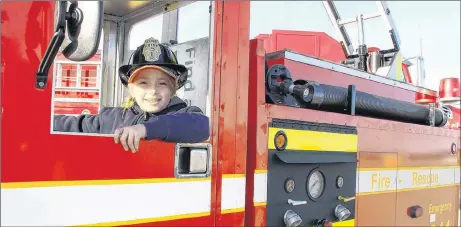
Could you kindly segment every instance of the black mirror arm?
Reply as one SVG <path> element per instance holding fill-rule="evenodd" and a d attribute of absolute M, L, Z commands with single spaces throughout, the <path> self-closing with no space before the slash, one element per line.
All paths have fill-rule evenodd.
<path fill-rule="evenodd" d="M 44 56 L 41 61 L 36 75 L 36 80 L 35 87 L 41 89 L 45 89 L 48 77 L 49 70 L 56 56 L 59 49 L 63 42 L 65 37 L 66 21 L 66 15 L 67 1 L 58 1 L 56 8 L 57 11 L 55 32 L 45 52 Z"/>
<path fill-rule="evenodd" d="M 71 43 L 62 50 L 63 55 L 69 59 L 75 61 L 85 61 L 95 54 L 98 47 L 103 18 L 103 5 L 102 1 L 81 1 L 79 5 L 78 1 L 73 1 L 67 10 L 67 1 L 58 1 L 55 10 L 56 27 L 55 32 L 46 50 L 36 73 L 36 79 L 35 86 L 39 89 L 45 89 L 48 78 L 49 70 L 52 66 L 55 58 L 63 43 L 66 36 L 66 29 Z M 83 11 L 87 13 L 86 19 L 84 19 Z"/>
<path fill-rule="evenodd" d="M 40 64 L 38 72 L 36 74 L 36 87 L 40 89 L 42 89 L 46 88 L 46 85 L 48 77 L 49 69 L 51 66 L 56 56 L 60 46 L 61 46 L 65 37 L 65 33 L 64 28 L 60 27 L 56 33 L 52 37 L 49 47 L 46 50 L 45 54 Z"/>

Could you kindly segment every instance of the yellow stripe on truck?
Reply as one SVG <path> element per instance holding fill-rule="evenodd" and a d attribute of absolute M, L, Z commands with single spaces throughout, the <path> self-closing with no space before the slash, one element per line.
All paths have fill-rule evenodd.
<path fill-rule="evenodd" d="M 353 226 L 355 226 L 355 219 L 351 219 L 349 220 L 337 222 L 332 223 L 332 226 L 335 227 Z"/>
<path fill-rule="evenodd" d="M 347 134 L 327 132 L 316 131 L 300 130 L 280 128 L 269 128 L 268 141 L 268 149 L 275 149 L 274 138 L 278 131 L 284 131 L 287 137 L 287 145 L 286 150 L 307 151 L 326 151 L 349 152 L 357 152 L 358 139 L 356 134 Z"/>
<path fill-rule="evenodd" d="M 171 183 L 188 182 L 207 181 L 211 181 L 211 176 L 206 178 L 185 178 L 181 179 L 175 178 L 154 178 L 132 179 L 124 179 L 102 180 L 84 180 L 62 181 L 37 181 L 17 182 L 13 182 L 1 183 L 1 189 L 29 188 L 57 187 L 70 186 L 85 186 L 108 185 L 116 185 L 141 184 L 164 183 Z"/>
<path fill-rule="evenodd" d="M 77 226 L 119 226 L 132 225 L 150 223 L 166 221 L 180 220 L 181 219 L 196 218 L 210 216 L 210 212 L 204 212 L 200 213 L 191 214 L 175 215 L 156 218 L 149 218 L 133 220 L 124 221 L 112 222 L 106 222 L 94 224 L 76 225 Z"/>

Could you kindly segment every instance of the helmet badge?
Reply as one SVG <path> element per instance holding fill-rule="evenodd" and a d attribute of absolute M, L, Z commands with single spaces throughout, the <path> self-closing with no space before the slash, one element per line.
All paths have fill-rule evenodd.
<path fill-rule="evenodd" d="M 146 61 L 157 61 L 159 58 L 161 51 L 160 47 L 159 42 L 157 39 L 153 38 L 148 38 L 150 39 L 145 40 L 143 49 L 142 53 Z"/>

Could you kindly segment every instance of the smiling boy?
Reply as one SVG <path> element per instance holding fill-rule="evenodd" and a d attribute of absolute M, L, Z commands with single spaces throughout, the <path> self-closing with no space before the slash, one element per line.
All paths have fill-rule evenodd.
<path fill-rule="evenodd" d="M 176 91 L 184 85 L 187 79 L 187 70 L 185 66 L 178 64 L 175 54 L 166 46 L 158 43 L 157 39 L 151 38 L 137 48 L 132 57 L 133 63 L 119 67 L 119 74 L 122 84 L 128 88 L 129 96 L 121 107 L 113 107 L 103 108 L 99 114 L 74 116 L 58 115 L 54 117 L 54 131 L 114 134 L 115 143 L 121 143 L 125 150 L 136 152 L 139 148 L 139 139 L 159 139 L 167 142 L 196 143 L 209 139 L 209 118 L 203 114 L 201 109 L 195 106 L 189 106 L 182 100 L 175 96 Z"/>

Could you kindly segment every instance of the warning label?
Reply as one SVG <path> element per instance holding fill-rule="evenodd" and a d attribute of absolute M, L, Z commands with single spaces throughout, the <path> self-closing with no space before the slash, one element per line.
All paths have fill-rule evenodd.
<path fill-rule="evenodd" d="M 439 205 L 433 204 L 429 204 L 429 212 L 430 214 L 434 213 L 438 213 L 441 214 L 446 211 L 451 211 L 452 205 L 454 204 L 450 203 L 446 203 L 444 204 L 437 204 Z"/>

